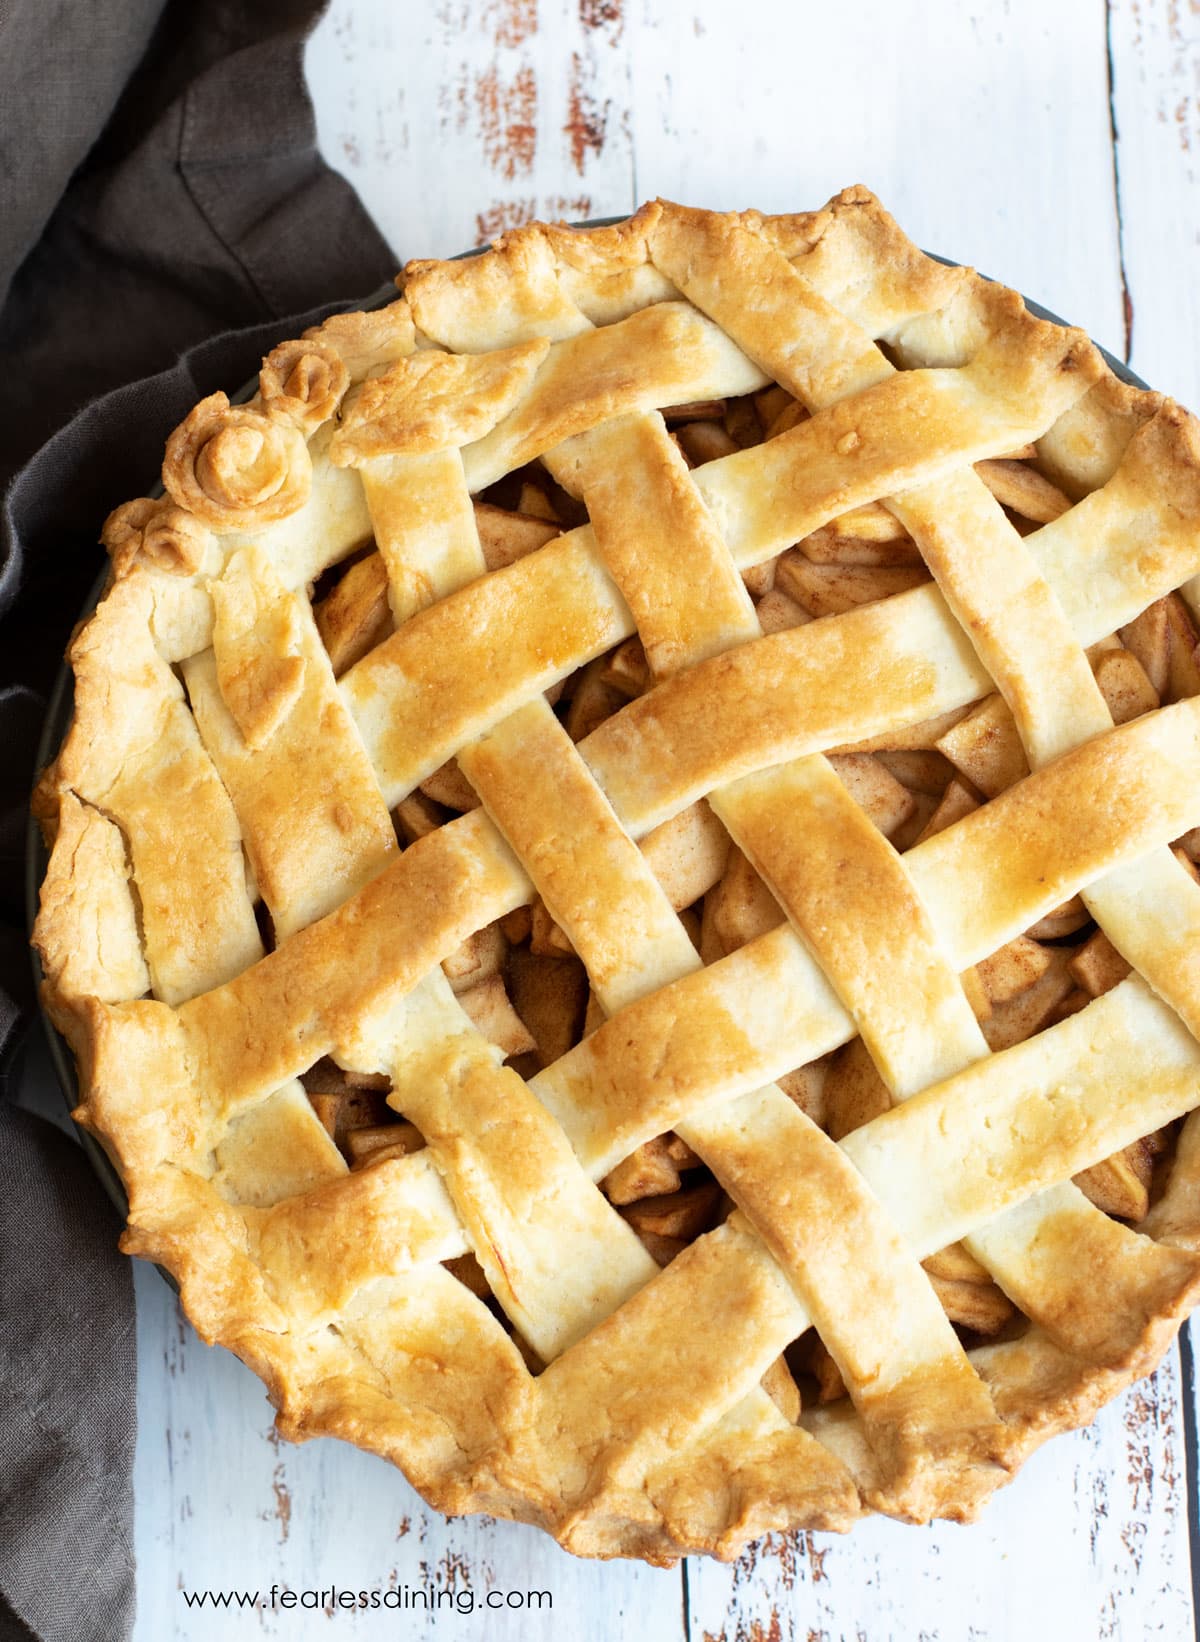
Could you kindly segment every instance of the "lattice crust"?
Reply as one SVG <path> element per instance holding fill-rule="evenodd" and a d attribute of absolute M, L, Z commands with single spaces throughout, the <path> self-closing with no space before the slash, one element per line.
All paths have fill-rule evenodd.
<path fill-rule="evenodd" d="M 76 717 L 38 798 L 53 847 L 37 928 L 49 1011 L 78 1054 L 82 1120 L 112 1154 L 130 1194 L 125 1246 L 173 1272 L 194 1323 L 261 1373 L 289 1437 L 335 1433 L 394 1460 L 435 1505 L 528 1519 L 583 1555 L 734 1554 L 748 1537 L 794 1524 L 844 1529 L 864 1512 L 968 1518 L 1035 1446 L 1153 1368 L 1200 1289 L 1200 996 L 1200 684 L 1191 614 L 1200 566 L 1200 443 L 1195 422 L 1167 400 L 1120 385 L 1082 334 L 1033 319 L 1013 292 L 924 257 L 863 189 L 809 215 L 715 215 L 657 202 L 612 229 L 528 226 L 471 261 L 410 264 L 390 308 L 339 317 L 272 352 L 249 405 L 205 399 L 168 441 L 162 500 L 127 503 L 105 526 L 114 577 L 72 644 Z"/>

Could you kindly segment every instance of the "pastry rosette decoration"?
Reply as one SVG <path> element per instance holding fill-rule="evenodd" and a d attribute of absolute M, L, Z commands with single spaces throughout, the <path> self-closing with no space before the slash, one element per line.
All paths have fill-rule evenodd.
<path fill-rule="evenodd" d="M 200 402 L 168 438 L 162 472 L 163 486 L 174 501 L 220 534 L 255 529 L 296 512 L 307 499 L 311 484 L 311 464 L 304 436 L 290 421 L 251 406 L 231 406 L 226 395 L 219 391 Z"/>
<path fill-rule="evenodd" d="M 120 505 L 106 520 L 101 532 L 101 541 L 111 558 L 117 578 L 128 574 L 138 559 L 154 569 L 180 575 L 193 575 L 200 569 L 207 551 L 213 540 L 212 533 L 199 519 L 167 498 L 139 498 Z"/>
<path fill-rule="evenodd" d="M 290 340 L 277 345 L 264 360 L 259 380 L 262 401 L 269 415 L 288 420 L 308 437 L 336 413 L 350 381 L 349 372 L 339 353 L 333 347 L 317 338 Z"/>

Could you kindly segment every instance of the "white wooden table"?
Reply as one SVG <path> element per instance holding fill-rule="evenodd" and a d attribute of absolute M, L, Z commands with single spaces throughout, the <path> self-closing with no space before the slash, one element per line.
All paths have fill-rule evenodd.
<path fill-rule="evenodd" d="M 691 0 L 335 0 L 307 53 L 323 151 L 359 190 L 399 257 L 454 253 L 536 213 L 576 218 L 621 213 L 656 193 L 711 207 L 809 208 L 848 182 L 868 182 L 922 245 L 985 269 L 1083 326 L 1155 385 L 1200 408 L 1200 184 L 1200 18 L 1195 0 L 900 0 Z M 1195 1391 L 1173 1353 L 1155 1379 L 1110 1407 L 1095 1428 L 1045 1448 L 975 1527 L 920 1530 L 868 1522 L 847 1539 L 809 1533 L 749 1551 L 734 1567 L 691 1561 L 681 1572 L 576 1562 L 532 1530 L 478 1519 L 444 1523 L 383 1463 L 327 1440 L 294 1450 L 275 1441 L 262 1388 L 233 1358 L 201 1346 L 155 1272 L 139 1271 L 138 1642 L 201 1638 L 576 1638 L 754 1642 L 916 1642 L 1189 1638 L 1195 1634 L 1186 1431 Z M 550 1591 L 552 1610 L 203 1612 L 187 1608 L 182 1591 L 425 1588 L 461 1593 Z"/>

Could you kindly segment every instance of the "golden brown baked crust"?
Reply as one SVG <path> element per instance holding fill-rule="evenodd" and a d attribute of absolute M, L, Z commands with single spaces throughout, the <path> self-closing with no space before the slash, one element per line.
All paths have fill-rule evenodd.
<path fill-rule="evenodd" d="M 866 1511 L 968 1519 L 1036 1446 L 1154 1367 L 1200 1288 L 1200 963 L 1200 884 L 1170 847 L 1200 825 L 1200 701 L 1188 583 L 1200 573 L 1200 437 L 1178 406 L 1116 382 L 1082 334 L 1032 318 L 1014 293 L 923 256 L 865 190 L 851 188 L 815 214 L 718 214 L 657 202 L 605 230 L 529 225 L 472 261 L 410 264 L 399 301 L 374 314 L 341 315 L 269 354 L 252 404 L 206 398 L 167 442 L 163 500 L 126 503 L 104 526 L 114 582 L 72 644 L 76 717 L 37 801 L 53 848 L 36 931 L 47 1007 L 80 1063 L 80 1120 L 103 1140 L 130 1193 L 125 1246 L 172 1271 L 194 1323 L 263 1376 L 287 1436 L 339 1435 L 392 1459 L 435 1505 L 535 1521 L 582 1555 L 733 1555 L 750 1536 L 791 1525 L 844 1529 Z M 599 1185 L 669 1133 L 676 1158 L 710 1171 L 717 1217 L 676 1238 Z M 587 976 L 587 1034 L 551 1035 L 517 984 L 531 973 Z M 1103 1165 L 1137 1201 L 1131 1149 L 1186 1119 L 1140 1209 L 1105 1212 L 1081 1189 Z M 507 928 L 528 945 L 509 1000 L 498 966 Z M 346 1089 L 372 1114 L 352 1148 L 338 1126 Z M 842 1108 L 821 1122 L 818 1090 L 838 1050 Z M 754 436 L 704 412 L 754 396 Z M 822 1389 L 797 1412 L 798 1340 Z M 517 507 L 490 498 L 521 480 Z"/>

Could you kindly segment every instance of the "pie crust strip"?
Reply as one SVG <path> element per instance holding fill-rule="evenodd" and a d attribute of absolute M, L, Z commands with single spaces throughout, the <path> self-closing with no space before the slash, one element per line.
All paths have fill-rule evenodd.
<path fill-rule="evenodd" d="M 73 728 L 56 765 L 57 780 L 118 827 L 128 853 L 149 974 L 156 995 L 170 1005 L 205 992 L 240 973 L 261 956 L 262 947 L 249 894 L 236 813 L 206 753 L 179 684 L 153 644 L 147 623 L 148 605 L 143 586 L 132 580 L 118 584 L 73 642 L 70 653 L 77 680 L 78 703 Z"/>
<path fill-rule="evenodd" d="M 205 744 L 238 815 L 244 843 L 279 943 L 348 899 L 396 855 L 395 833 L 371 766 L 337 688 L 307 600 L 285 589 L 262 551 L 247 548 L 233 555 L 212 590 L 218 611 L 213 650 L 188 659 L 183 669 L 191 706 Z M 303 783 L 294 780 L 297 768 L 305 771 Z"/>

